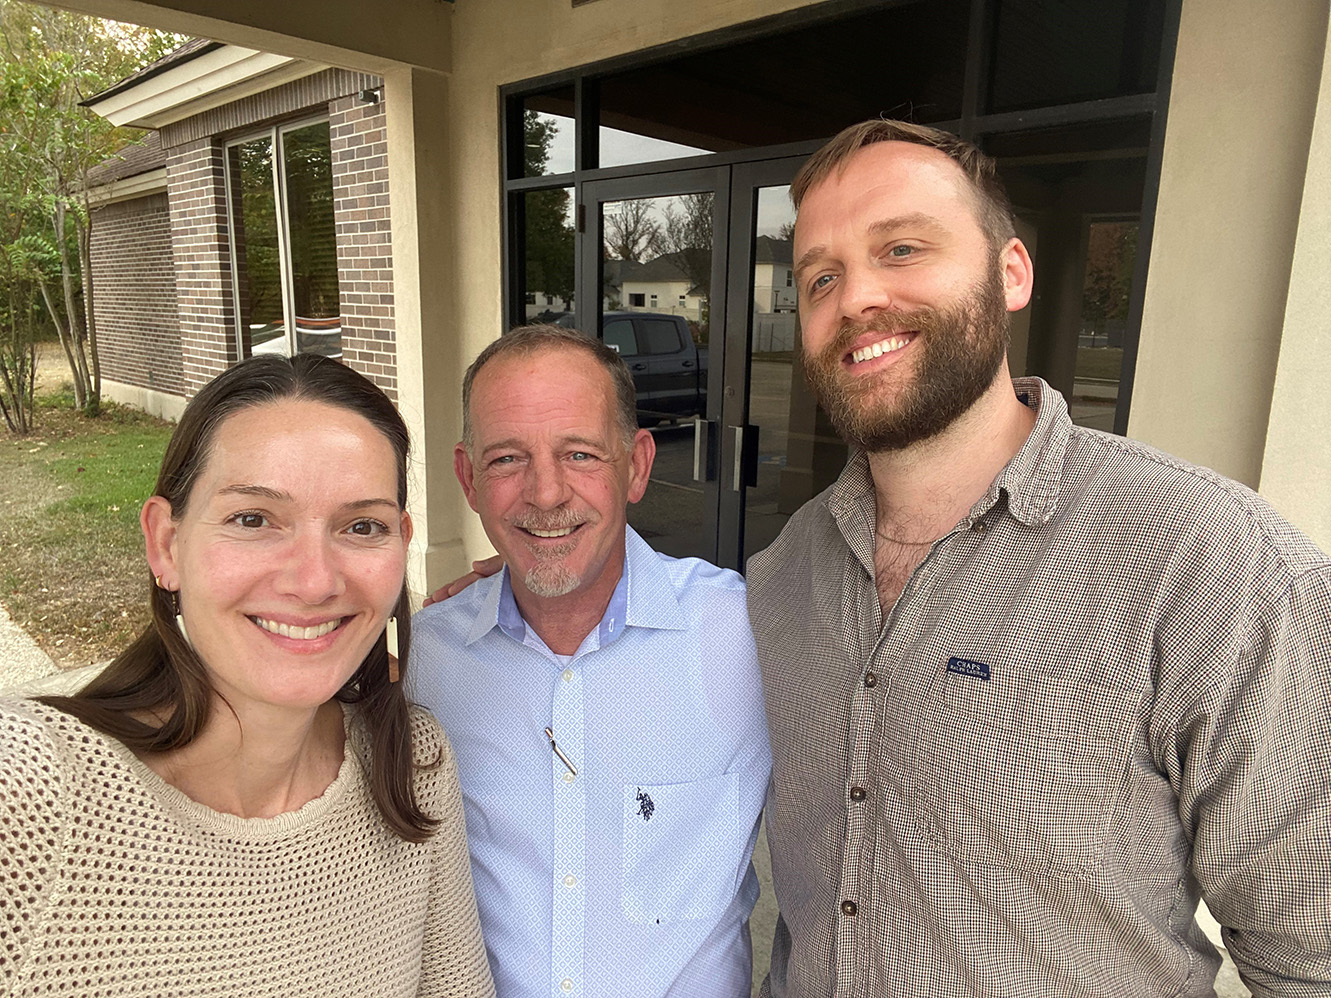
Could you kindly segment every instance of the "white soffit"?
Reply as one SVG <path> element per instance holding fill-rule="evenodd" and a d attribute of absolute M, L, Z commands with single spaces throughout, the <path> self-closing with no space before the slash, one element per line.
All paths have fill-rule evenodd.
<path fill-rule="evenodd" d="M 157 128 L 216 107 L 323 70 L 327 66 L 236 46 L 224 45 L 95 103 L 92 109 L 118 126 L 128 125 L 144 128 Z"/>
<path fill-rule="evenodd" d="M 167 172 L 165 167 L 160 167 L 153 170 L 107 183 L 90 189 L 87 194 L 93 207 L 131 199 L 158 192 L 165 193 L 167 189 Z"/>

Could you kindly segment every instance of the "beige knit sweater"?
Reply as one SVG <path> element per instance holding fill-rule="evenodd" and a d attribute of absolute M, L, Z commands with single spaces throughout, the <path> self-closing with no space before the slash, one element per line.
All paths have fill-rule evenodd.
<path fill-rule="evenodd" d="M 0 698 L 0 992 L 11 995 L 135 998 L 142 996 L 481 996 L 494 994 L 476 913 L 454 757 L 439 725 L 423 711 L 412 717 L 416 759 L 442 758 L 439 767 L 418 774 L 417 792 L 424 811 L 443 820 L 438 832 L 423 845 L 408 844 L 387 831 L 369 794 L 360 725 L 349 719 L 347 749 L 340 773 L 324 794 L 294 812 L 267 819 L 245 819 L 208 809 L 169 786 L 120 743 L 59 712 L 31 701 Z"/>

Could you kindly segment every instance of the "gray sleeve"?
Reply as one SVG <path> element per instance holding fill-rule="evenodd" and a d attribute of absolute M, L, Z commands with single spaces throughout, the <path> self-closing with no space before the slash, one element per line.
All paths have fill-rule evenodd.
<path fill-rule="evenodd" d="M 1258 611 L 1244 634 L 1222 653 L 1231 657 L 1228 680 L 1203 690 L 1178 730 L 1184 760 L 1180 788 L 1180 817 L 1193 834 L 1192 866 L 1207 905 L 1223 927 L 1224 943 L 1254 996 L 1331 996 L 1331 568 L 1324 566 L 1296 578 L 1279 601 Z"/>

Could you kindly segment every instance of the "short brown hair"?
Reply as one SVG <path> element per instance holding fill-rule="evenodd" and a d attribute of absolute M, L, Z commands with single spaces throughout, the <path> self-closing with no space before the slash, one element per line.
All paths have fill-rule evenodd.
<path fill-rule="evenodd" d="M 886 141 L 898 141 L 921 145 L 938 150 L 956 163 L 968 180 L 976 200 L 977 220 L 995 250 L 1015 236 L 1010 200 L 997 173 L 996 162 L 972 144 L 951 133 L 927 126 L 897 120 L 873 119 L 845 128 L 802 164 L 790 187 L 790 196 L 797 210 L 811 188 L 835 172 L 843 172 L 850 159 L 864 147 Z"/>
<path fill-rule="evenodd" d="M 577 330 L 549 324 L 535 324 L 514 328 L 487 346 L 466 370 L 462 388 L 463 420 L 463 445 L 470 451 L 473 445 L 473 423 L 470 405 L 474 380 L 482 368 L 497 357 L 509 355 L 526 356 L 544 349 L 578 349 L 586 352 L 597 361 L 609 376 L 614 390 L 617 420 L 623 436 L 626 449 L 631 450 L 638 429 L 636 395 L 631 373 L 619 354 L 599 340 Z"/>

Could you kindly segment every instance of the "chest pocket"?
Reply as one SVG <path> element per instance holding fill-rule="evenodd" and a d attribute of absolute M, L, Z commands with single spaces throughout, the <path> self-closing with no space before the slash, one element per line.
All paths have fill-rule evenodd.
<path fill-rule="evenodd" d="M 959 860 L 1050 874 L 1090 877 L 1102 864 L 1110 819 L 1126 787 L 1128 751 L 1136 714 L 1130 693 L 1049 674 L 1005 668 L 987 681 L 971 675 L 946 674 L 938 703 L 922 720 L 917 751 L 919 808 L 934 846 Z"/>
<path fill-rule="evenodd" d="M 751 829 L 739 827 L 739 773 L 730 773 L 693 782 L 661 785 L 627 784 L 623 787 L 623 907 L 626 918 L 635 923 L 693 920 L 719 916 L 734 898 L 742 872 L 741 866 Z"/>

